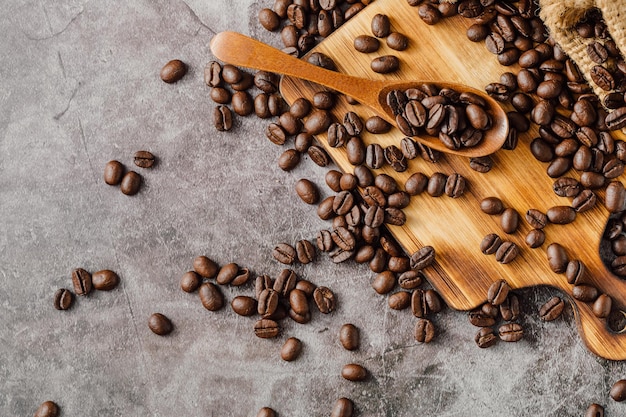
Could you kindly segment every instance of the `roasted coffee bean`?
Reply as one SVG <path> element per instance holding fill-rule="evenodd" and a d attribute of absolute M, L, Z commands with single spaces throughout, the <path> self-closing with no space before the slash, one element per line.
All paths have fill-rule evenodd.
<path fill-rule="evenodd" d="M 272 10 L 268 8 L 264 8 L 259 11 L 258 16 L 259 23 L 268 31 L 273 31 L 277 30 L 280 26 L 280 17 Z"/>
<path fill-rule="evenodd" d="M 73 302 L 73 294 L 68 289 L 61 288 L 56 291 L 54 297 L 53 304 L 55 309 L 60 310 L 66 310 L 70 308 Z"/>
<path fill-rule="evenodd" d="M 593 82 L 600 88 L 605 91 L 610 91 L 615 89 L 615 80 L 613 76 L 609 70 L 600 65 L 596 65 L 592 67 L 590 72 L 590 76 Z"/>
<path fill-rule="evenodd" d="M 148 326 L 152 332 L 158 335 L 163 336 L 168 334 L 172 332 L 173 328 L 172 321 L 164 315 L 160 313 L 153 313 L 149 318 L 148 322 Z"/>
<path fill-rule="evenodd" d="M 495 255 L 496 261 L 500 263 L 505 264 L 512 262 L 519 254 L 519 249 L 515 243 L 507 241 L 504 241 L 498 248 Z"/>
<path fill-rule="evenodd" d="M 395 32 L 391 32 L 388 36 L 386 40 L 387 46 L 392 49 L 399 51 L 403 51 L 407 49 L 409 41 L 407 37 L 401 33 Z"/>
<path fill-rule="evenodd" d="M 108 291 L 114 289 L 119 283 L 119 276 L 114 272 L 110 270 L 101 270 L 92 274 L 92 283 L 93 287 L 97 290 L 104 291 Z"/>
<path fill-rule="evenodd" d="M 219 310 L 223 307 L 224 303 L 224 298 L 221 292 L 218 287 L 214 284 L 209 282 L 205 282 L 200 286 L 199 291 L 199 296 L 202 304 L 207 310 L 211 311 L 215 311 Z"/>
<path fill-rule="evenodd" d="M 273 338 L 278 336 L 280 332 L 280 328 L 277 322 L 273 320 L 269 319 L 259 319 L 254 325 L 254 332 L 257 337 L 262 338 Z"/>
<path fill-rule="evenodd" d="M 370 245 L 365 245 L 360 247 L 359 247 L 355 253 L 354 258 L 355 262 L 360 263 L 367 263 L 371 261 L 375 254 L 375 249 Z"/>
<path fill-rule="evenodd" d="M 118 161 L 113 160 L 108 162 L 105 166 L 104 175 L 104 181 L 109 185 L 117 185 L 121 182 L 124 175 L 125 169 L 124 165 Z"/>
<path fill-rule="evenodd" d="M 288 149 L 279 157 L 278 161 L 278 165 L 282 170 L 286 171 L 290 171 L 296 167 L 300 161 L 300 153 L 294 149 Z"/>
<path fill-rule="evenodd" d="M 439 294 L 435 290 L 429 289 L 424 292 L 424 300 L 428 308 L 431 313 L 436 313 L 441 312 L 445 305 Z"/>
<path fill-rule="evenodd" d="M 498 332 L 500 339 L 506 342 L 517 342 L 523 338 L 523 330 L 520 324 L 514 323 L 508 323 L 501 326 L 498 330 Z"/>
<path fill-rule="evenodd" d="M 302 264 L 307 264 L 313 262 L 315 259 L 315 250 L 313 245 L 310 241 L 306 240 L 301 240 L 296 243 L 296 254 L 298 261 Z"/>
<path fill-rule="evenodd" d="M 389 17 L 383 14 L 377 14 L 372 18 L 371 25 L 371 30 L 373 35 L 378 38 L 384 38 L 389 36 L 391 27 Z"/>
<path fill-rule="evenodd" d="M 314 183 L 307 179 L 301 179 L 296 182 L 295 188 L 296 192 L 303 202 L 310 204 L 317 204 L 319 200 L 320 196 L 317 187 Z"/>
<path fill-rule="evenodd" d="M 229 284 L 234 280 L 237 275 L 239 271 L 239 266 L 235 263 L 227 263 L 220 268 L 217 274 L 216 279 L 217 284 L 221 285 L 225 285 Z"/>
<path fill-rule="evenodd" d="M 333 71 L 337 70 L 336 66 L 334 62 L 331 58 L 324 54 L 319 52 L 314 52 L 308 55 L 307 62 L 320 67 Z"/>
<path fill-rule="evenodd" d="M 386 253 L 382 248 L 378 248 L 375 252 L 373 257 L 369 263 L 369 267 L 371 271 L 378 273 L 385 271 L 387 264 L 388 255 Z M 379 237 L 379 228 L 371 228 L 367 226 L 363 226 L 363 237 L 365 241 L 371 244 L 375 242 Z M 372 236 L 369 236 L 370 232 Z"/>
<path fill-rule="evenodd" d="M 511 208 L 506 208 L 502 213 L 500 220 L 501 226 L 505 233 L 510 234 L 514 233 L 518 229 L 519 223 L 519 215 L 515 209 Z"/>
<path fill-rule="evenodd" d="M 383 271 L 376 275 L 376 276 L 372 282 L 372 286 L 377 293 L 383 295 L 388 293 L 395 287 L 396 279 L 394 275 L 391 271 Z"/>
<path fill-rule="evenodd" d="M 137 194 L 140 188 L 142 182 L 142 178 L 139 174 L 134 171 L 129 171 L 124 175 L 120 184 L 120 189 L 123 194 L 130 196 Z"/>
<path fill-rule="evenodd" d="M 296 313 L 303 316 L 308 315 L 310 311 L 308 302 L 306 294 L 302 291 L 295 288 L 289 292 L 289 304 L 292 310 Z"/>
<path fill-rule="evenodd" d="M 402 272 L 398 278 L 398 283 L 401 288 L 409 290 L 414 289 L 420 286 L 424 280 L 423 275 L 420 271 L 415 271 L 409 270 L 411 271 Z"/>
<path fill-rule="evenodd" d="M 328 112 L 325 110 L 315 109 L 317 110 L 313 110 L 304 124 L 304 128 L 308 133 L 312 135 L 316 135 L 325 131 L 326 131 L 332 122 L 332 120 Z"/>
<path fill-rule="evenodd" d="M 254 298 L 247 296 L 236 296 L 231 302 L 231 306 L 234 312 L 239 315 L 244 316 L 251 316 L 257 313 L 257 302 Z"/>
<path fill-rule="evenodd" d="M 218 265 L 213 261 L 205 256 L 197 256 L 193 261 L 193 265 L 194 271 L 203 277 L 211 279 L 216 277 L 219 270 Z"/>
<path fill-rule="evenodd" d="M 272 116 L 269 109 L 269 98 L 268 94 L 264 93 L 259 93 L 254 99 L 254 111 L 256 116 L 262 119 L 266 119 Z"/>
<path fill-rule="evenodd" d="M 295 261 L 296 257 L 296 252 L 294 247 L 286 243 L 279 243 L 273 250 L 272 254 L 275 259 L 281 263 L 286 264 L 291 264 Z"/>
<path fill-rule="evenodd" d="M 586 411 L 584 417 L 604 417 L 604 408 L 598 404 L 594 403 L 590 405 L 589 406 Z"/>
<path fill-rule="evenodd" d="M 408 194 L 412 196 L 420 194 L 426 190 L 428 183 L 429 179 L 424 173 L 418 172 L 413 174 L 406 180 L 405 185 L 405 190 Z"/>
<path fill-rule="evenodd" d="M 616 275 L 621 276 L 626 276 L 626 256 L 617 256 L 611 263 L 611 269 Z"/>
<path fill-rule="evenodd" d="M 475 23 L 470 26 L 466 31 L 466 35 L 469 40 L 473 42 L 479 42 L 484 40 L 489 35 L 490 31 L 487 25 Z"/>
<path fill-rule="evenodd" d="M 564 247 L 557 243 L 552 243 L 547 247 L 546 252 L 549 265 L 552 270 L 556 273 L 563 273 L 566 271 L 569 260 L 566 252 Z"/>
<path fill-rule="evenodd" d="M 317 213 L 320 218 L 324 220 L 328 220 L 334 217 L 336 214 L 333 209 L 333 204 L 336 197 L 330 196 L 321 201 L 318 206 Z"/>
<path fill-rule="evenodd" d="M 530 231 L 529 231 L 526 237 L 525 241 L 527 245 L 531 248 L 536 248 L 542 246 L 545 241 L 545 234 L 542 230 L 534 229 Z"/>
<path fill-rule="evenodd" d="M 78 268 L 73 270 L 71 275 L 74 291 L 76 295 L 84 296 L 89 294 L 92 289 L 92 278 L 91 274 L 87 271 L 81 268 Z"/>
<path fill-rule="evenodd" d="M 315 93 L 312 99 L 312 104 L 315 108 L 323 110 L 329 110 L 333 108 L 335 104 L 335 97 L 334 93 L 326 90 L 322 90 Z"/>
<path fill-rule="evenodd" d="M 608 211 L 612 213 L 615 213 L 623 211 L 626 209 L 626 191 L 623 184 L 618 181 L 613 181 L 609 183 L 606 189 L 605 200 L 605 205 Z"/>
<path fill-rule="evenodd" d="M 543 213 L 536 209 L 529 209 L 526 213 L 525 217 L 527 222 L 532 228 L 537 229 L 543 229 L 547 225 L 548 221 L 547 215 Z"/>
<path fill-rule="evenodd" d="M 388 297 L 388 304 L 391 309 L 396 310 L 402 310 L 407 308 L 411 303 L 411 293 L 404 291 L 400 291 L 392 294 Z"/>
<path fill-rule="evenodd" d="M 275 291 L 280 294 L 284 297 L 288 297 L 288 294 L 296 287 L 297 277 L 296 273 L 289 269 L 283 269 L 271 287 Z"/>
<path fill-rule="evenodd" d="M 59 408 L 57 404 L 51 401 L 45 401 L 39 406 L 34 415 L 34 417 L 57 417 L 59 414 Z"/>
<path fill-rule="evenodd" d="M 436 254 L 435 249 L 431 246 L 424 246 L 412 254 L 410 258 L 410 265 L 412 269 L 417 270 L 421 270 L 433 264 L 435 260 Z"/>
<path fill-rule="evenodd" d="M 148 151 L 137 151 L 134 155 L 134 164 L 139 167 L 144 168 L 152 168 L 155 163 L 155 158 L 153 154 Z"/>
<path fill-rule="evenodd" d="M 367 370 L 362 366 L 358 364 L 351 363 L 344 365 L 341 372 L 341 376 L 345 379 L 353 382 L 357 382 L 365 380 L 367 378 L 368 374 Z"/>
<path fill-rule="evenodd" d="M 333 292 L 328 288 L 323 286 L 318 286 L 315 290 L 313 294 L 314 301 L 318 308 L 321 313 L 326 314 L 331 313 L 335 308 L 335 296 Z"/>
<path fill-rule="evenodd" d="M 622 379 L 614 383 L 611 388 L 609 394 L 612 399 L 618 402 L 622 402 L 622 401 L 626 400 L 626 380 Z"/>
<path fill-rule="evenodd" d="M 580 194 L 582 190 L 581 185 L 575 178 L 567 177 L 562 177 L 553 182 L 553 190 L 555 194 L 561 197 L 575 197 Z"/>
<path fill-rule="evenodd" d="M 243 73 L 240 69 L 233 65 L 225 64 L 222 68 L 222 78 L 226 83 L 230 84 L 234 84 L 240 82 L 243 77 Z"/>
<path fill-rule="evenodd" d="M 259 275 L 255 280 L 255 295 L 256 299 L 260 298 L 260 295 L 263 290 L 268 289 L 272 289 L 273 287 L 273 282 L 271 278 L 269 276 L 265 275 Z"/>
<path fill-rule="evenodd" d="M 564 309 L 565 305 L 564 301 L 560 298 L 558 296 L 554 296 L 541 306 L 539 310 L 539 315 L 541 320 L 546 321 L 551 321 L 555 320 L 560 317 Z"/>
<path fill-rule="evenodd" d="M 552 178 L 557 178 L 563 175 L 571 168 L 572 164 L 572 160 L 567 157 L 557 157 L 549 164 L 546 170 L 547 175 Z"/>
<path fill-rule="evenodd" d="M 399 172 L 404 172 L 408 167 L 407 162 L 402 152 L 399 148 L 394 145 L 390 145 L 384 149 L 384 156 L 387 163 L 394 171 Z"/>
<path fill-rule="evenodd" d="M 277 417 L 277 413 L 272 409 L 268 407 L 264 407 L 260 409 L 256 416 L 257 417 Z"/>
<path fill-rule="evenodd" d="M 331 232 L 331 237 L 334 243 L 340 248 L 345 251 L 351 251 L 355 248 L 356 240 L 353 233 L 344 227 L 336 227 Z"/>
<path fill-rule="evenodd" d="M 492 233 L 485 236 L 481 242 L 480 249 L 483 254 L 488 255 L 495 254 L 498 250 L 502 243 L 501 239 L 496 233 Z"/>
<path fill-rule="evenodd" d="M 377 187 L 385 194 L 391 194 L 397 191 L 397 184 L 395 179 L 390 176 L 386 174 L 380 174 L 375 177 L 374 184 Z"/>
<path fill-rule="evenodd" d="M 330 417 L 352 417 L 353 413 L 354 405 L 350 399 L 346 398 L 339 398 L 334 404 Z M 360 3 L 355 3 L 358 4 Z"/>
<path fill-rule="evenodd" d="M 319 166 L 324 167 L 330 163 L 330 159 L 328 155 L 324 149 L 316 145 L 313 145 L 308 148 L 307 153 L 312 161 Z"/>
<path fill-rule="evenodd" d="M 483 212 L 490 215 L 496 215 L 501 214 L 504 210 L 504 206 L 502 202 L 499 198 L 495 197 L 487 197 L 480 201 L 480 207 Z"/>
<path fill-rule="evenodd" d="M 492 305 L 497 306 L 503 303 L 506 299 L 511 289 L 507 282 L 504 280 L 499 280 L 492 283 L 489 288 L 487 294 L 487 299 Z"/>
<path fill-rule="evenodd" d="M 419 290 L 421 289 L 417 289 L 411 293 L 411 298 L 410 303 L 412 312 L 415 317 L 422 318 L 427 316 L 430 312 L 430 308 L 427 302 L 426 303 L 426 298 L 425 291 Z"/>
<path fill-rule="evenodd" d="M 575 139 L 569 138 L 565 139 L 554 148 L 555 155 L 559 157 L 567 157 L 572 155 L 576 153 L 579 147 L 579 143 Z M 593 146 L 591 145 L 585 145 L 588 146 Z"/>
<path fill-rule="evenodd" d="M 569 206 L 555 206 L 548 209 L 546 213 L 549 222 L 555 224 L 566 224 L 570 223 L 574 221 L 576 217 L 576 210 Z"/>
<path fill-rule="evenodd" d="M 281 359 L 288 362 L 296 360 L 299 356 L 302 350 L 302 343 L 299 338 L 291 337 L 286 340 L 281 349 L 280 352 Z"/>
<path fill-rule="evenodd" d="M 599 294 L 597 288 L 590 285 L 583 284 L 579 284 L 572 287 L 572 296 L 577 300 L 585 302 L 591 302 L 595 301 Z"/>
<path fill-rule="evenodd" d="M 606 116 L 605 121 L 606 125 L 609 130 L 617 130 L 626 127 L 626 106 L 617 109 L 610 113 Z"/>
<path fill-rule="evenodd" d="M 391 55 L 385 55 L 375 58 L 371 62 L 370 67 L 374 72 L 383 74 L 387 74 L 398 70 L 400 65 L 400 61 L 397 56 Z"/>
<path fill-rule="evenodd" d="M 434 338 L 435 334 L 435 329 L 433 324 L 429 319 L 419 318 L 416 324 L 414 335 L 416 340 L 420 343 L 427 343 L 431 342 Z"/>
<path fill-rule="evenodd" d="M 311 109 L 311 102 L 305 98 L 299 97 L 301 98 L 296 99 L 290 107 L 289 112 L 296 118 L 302 118 L 308 115 Z"/>
<path fill-rule="evenodd" d="M 281 114 L 279 118 L 279 123 L 282 128 L 287 135 L 295 135 L 299 133 L 302 129 L 302 124 L 300 120 L 296 118 L 293 114 L 288 111 Z"/>
<path fill-rule="evenodd" d="M 601 318 L 606 318 L 610 315 L 612 307 L 612 301 L 611 297 L 606 294 L 600 294 L 594 302 L 592 306 L 592 310 L 595 316 Z"/>
<path fill-rule="evenodd" d="M 447 180 L 447 176 L 440 172 L 436 172 L 431 175 L 428 181 L 426 190 L 429 195 L 433 197 L 438 197 L 444 194 Z"/>
<path fill-rule="evenodd" d="M 213 87 L 217 87 L 221 85 L 222 81 L 221 74 L 222 68 L 220 63 L 215 61 L 211 61 L 207 63 L 204 69 L 204 79 L 207 86 Z"/>
<path fill-rule="evenodd" d="M 348 323 L 343 325 L 340 330 L 339 335 L 339 339 L 342 346 L 347 350 L 352 351 L 358 349 L 360 344 L 360 336 L 358 328 L 352 324 Z"/>
<path fill-rule="evenodd" d="M 491 326 L 495 324 L 495 318 L 491 315 L 486 314 L 479 308 L 468 313 L 468 318 L 471 324 L 477 327 L 487 327 Z"/>
<path fill-rule="evenodd" d="M 187 71 L 187 67 L 185 63 L 180 60 L 175 59 L 170 61 L 164 65 L 160 72 L 160 77 L 164 82 L 169 83 L 174 83 L 178 81 L 183 78 Z"/>
<path fill-rule="evenodd" d="M 466 186 L 466 182 L 464 177 L 457 173 L 455 173 L 447 177 L 444 191 L 446 195 L 452 198 L 459 198 L 464 194 Z"/>
<path fill-rule="evenodd" d="M 227 131 L 231 130 L 232 126 L 232 114 L 230 109 L 225 106 L 221 105 L 214 108 L 213 115 L 213 119 L 215 128 L 219 131 Z"/>
<path fill-rule="evenodd" d="M 568 262 L 565 273 L 568 283 L 576 285 L 580 284 L 585 274 L 585 267 L 583 262 L 579 260 L 572 260 Z"/>
<path fill-rule="evenodd" d="M 515 294 L 509 293 L 509 295 L 507 298 L 499 307 L 500 314 L 505 321 L 511 321 L 516 320 L 519 316 L 520 312 L 519 299 Z"/>

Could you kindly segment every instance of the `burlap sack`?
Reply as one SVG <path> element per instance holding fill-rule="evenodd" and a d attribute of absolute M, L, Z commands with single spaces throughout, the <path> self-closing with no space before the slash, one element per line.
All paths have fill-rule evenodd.
<path fill-rule="evenodd" d="M 584 39 L 577 35 L 575 27 L 590 9 L 596 8 L 600 10 L 607 25 L 608 31 L 623 55 L 626 51 L 626 0 L 539 0 L 540 10 L 540 16 L 548 28 L 552 37 L 576 63 L 597 95 L 603 100 L 608 93 L 593 83 L 589 75 L 592 68 L 595 64 L 589 58 L 586 51 L 587 46 L 594 39 Z"/>

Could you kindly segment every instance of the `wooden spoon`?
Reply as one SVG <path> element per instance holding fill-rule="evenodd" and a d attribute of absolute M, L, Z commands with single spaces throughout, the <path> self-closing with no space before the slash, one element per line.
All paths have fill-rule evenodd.
<path fill-rule="evenodd" d="M 462 84 L 431 80 L 427 81 L 385 81 L 360 78 L 325 69 L 296 58 L 251 38 L 235 32 L 221 32 L 214 36 L 210 43 L 212 53 L 219 59 L 229 64 L 277 73 L 307 80 L 333 89 L 349 96 L 372 109 L 381 117 L 395 125 L 395 118 L 386 101 L 387 94 L 393 90 L 404 90 L 427 83 L 433 83 L 440 87 L 453 89 L 460 93 L 471 92 L 480 96 L 488 103 L 488 110 L 492 118 L 492 127 L 486 132 L 482 141 L 477 145 L 454 150 L 448 148 L 437 138 L 426 135 L 414 138 L 419 142 L 438 151 L 470 157 L 477 157 L 492 154 L 502 147 L 508 135 L 508 119 L 505 112 L 498 103 L 484 92 Z"/>

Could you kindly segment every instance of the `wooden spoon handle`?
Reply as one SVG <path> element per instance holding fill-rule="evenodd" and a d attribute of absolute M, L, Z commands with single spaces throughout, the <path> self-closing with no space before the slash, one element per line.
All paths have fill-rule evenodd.
<path fill-rule="evenodd" d="M 319 67 L 289 55 L 279 50 L 239 33 L 226 31 L 219 33 L 212 38 L 210 45 L 212 53 L 219 59 L 230 64 L 267 71 L 299 78 L 317 83 L 331 88 L 370 105 L 377 106 L 379 91 L 384 87 L 385 83 L 381 81 L 371 80 L 366 80 L 332 71 Z"/>

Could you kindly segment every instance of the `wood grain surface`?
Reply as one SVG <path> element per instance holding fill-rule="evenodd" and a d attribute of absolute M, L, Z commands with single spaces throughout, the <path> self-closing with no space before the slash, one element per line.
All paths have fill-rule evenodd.
<path fill-rule="evenodd" d="M 391 226 L 387 227 L 409 255 L 425 245 L 433 246 L 437 253 L 435 265 L 424 270 L 428 278 L 452 309 L 469 310 L 485 302 L 488 288 L 496 280 L 505 279 L 513 289 L 541 285 L 548 285 L 559 289 L 570 298 L 581 336 L 590 350 L 605 359 L 626 360 L 626 334 L 617 334 L 609 330 L 604 319 L 598 319 L 591 310 L 591 305 L 574 300 L 571 296 L 571 287 L 564 274 L 553 273 L 547 262 L 546 249 L 554 241 L 565 247 L 570 259 L 580 259 L 587 268 L 586 281 L 612 297 L 614 308 L 626 309 L 626 283 L 608 271 L 599 256 L 599 245 L 609 214 L 604 205 L 604 191 L 598 192 L 598 203 L 594 209 L 578 215 L 573 223 L 566 225 L 549 224 L 545 229 L 546 241 L 540 248 L 530 249 L 524 239 L 531 228 L 524 219 L 524 214 L 532 208 L 545 212 L 552 206 L 571 205 L 571 199 L 557 196 L 552 189 L 554 180 L 545 173 L 548 164 L 537 161 L 530 152 L 529 144 L 537 135 L 537 126 L 533 125 L 530 131 L 519 136 L 519 144 L 515 150 L 500 150 L 492 156 L 495 163 L 491 172 L 482 174 L 470 169 L 468 158 L 452 155 L 443 156 L 438 163 L 430 163 L 420 158 L 409 161 L 409 169 L 399 174 L 387 166 L 375 172 L 388 174 L 396 178 L 401 188 L 408 177 L 415 172 L 422 172 L 429 176 L 436 172 L 447 174 L 460 173 L 468 181 L 468 188 L 462 198 L 432 197 L 425 193 L 412 197 L 410 206 L 404 210 L 408 220 L 403 227 Z M 419 17 L 417 11 L 404 0 L 377 0 L 349 21 L 314 49 L 333 58 L 340 72 L 371 79 L 453 81 L 483 89 L 488 83 L 497 82 L 502 72 L 519 70 L 518 66 L 504 67 L 485 48 L 483 42 L 473 43 L 466 38 L 466 30 L 472 21 L 459 17 L 448 18 L 433 26 L 426 25 Z M 360 34 L 371 34 L 371 18 L 378 13 L 388 14 L 393 29 L 409 37 L 409 48 L 401 52 L 390 50 L 382 39 L 380 50 L 370 54 L 359 53 L 353 47 L 353 39 Z M 517 232 L 507 235 L 502 230 L 499 216 L 490 216 L 480 210 L 479 203 L 484 197 L 496 196 L 519 213 L 521 220 Z M 479 248 L 480 242 L 488 233 L 497 233 L 502 239 L 514 242 L 520 249 L 520 254 L 511 264 L 499 264 L 493 255 L 483 255 Z M 321 86 L 291 77 L 284 77 L 281 83 L 282 96 L 290 103 L 300 96 L 310 98 Z M 401 61 L 400 71 L 387 75 L 376 74 L 370 68 L 371 59 L 384 54 L 397 55 Z M 323 134 L 317 138 L 341 170 L 352 173 L 354 167 L 347 160 L 345 149 L 329 147 Z M 362 134 L 365 144 L 377 142 L 384 146 L 399 145 L 403 135 L 395 128 L 383 135 Z M 351 106 L 342 98 L 333 112 L 339 121 L 348 110 L 353 110 L 365 119 L 374 113 L 363 106 Z M 579 172 L 571 169 L 565 176 L 580 178 Z M 507 111 L 513 108 L 503 105 Z"/>

